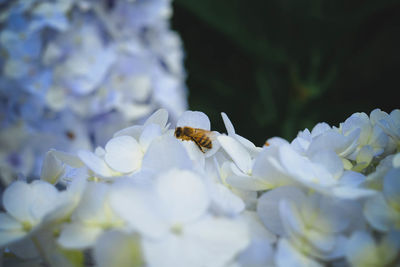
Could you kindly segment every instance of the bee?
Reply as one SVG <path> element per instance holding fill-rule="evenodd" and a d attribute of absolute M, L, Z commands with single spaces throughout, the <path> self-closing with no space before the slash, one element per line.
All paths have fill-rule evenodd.
<path fill-rule="evenodd" d="M 194 128 L 185 126 L 186 127 L 177 127 L 174 134 L 176 138 L 180 139 L 184 141 L 193 141 L 199 148 L 203 153 L 205 153 L 204 148 L 211 149 L 212 145 L 213 133 L 210 131 L 198 128 Z"/>

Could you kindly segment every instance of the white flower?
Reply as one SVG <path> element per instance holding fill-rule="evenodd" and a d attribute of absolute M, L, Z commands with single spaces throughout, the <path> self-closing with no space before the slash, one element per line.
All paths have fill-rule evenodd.
<path fill-rule="evenodd" d="M 233 173 L 226 178 L 227 182 L 234 187 L 246 190 L 253 190 L 257 191 L 269 189 L 293 183 L 289 175 L 285 171 L 282 165 L 279 161 L 279 147 L 288 142 L 282 139 L 275 138 L 267 140 L 270 145 L 263 148 L 261 152 L 257 155 L 251 168 L 251 175 L 245 175 L 235 170 L 237 169 L 232 166 Z"/>
<path fill-rule="evenodd" d="M 153 193 L 126 186 L 122 187 L 112 195 L 112 205 L 120 216 L 124 218 L 130 225 L 145 237 L 142 241 L 145 258 L 150 266 L 222 266 L 231 260 L 233 256 L 248 244 L 247 232 L 244 226 L 239 222 L 221 218 L 214 218 L 207 216 L 210 200 L 205 186 L 200 177 L 191 171 L 173 169 L 168 172 L 159 176 L 155 182 Z"/>
<path fill-rule="evenodd" d="M 345 201 L 332 198 L 328 198 L 318 194 L 314 194 L 307 196 L 299 190 L 293 187 L 282 187 L 265 193 L 259 203 L 258 212 L 264 224 L 269 229 L 276 233 L 284 236 L 291 244 L 295 248 L 308 257 L 314 257 L 321 260 L 327 260 L 338 259 L 344 255 L 344 250 L 343 246 L 346 242 L 346 238 L 343 233 L 350 225 L 351 221 L 357 219 L 353 217 L 357 212 L 358 207 L 353 205 L 349 201 Z"/>
<path fill-rule="evenodd" d="M 379 231 L 383 231 L 386 232 L 392 229 L 399 230 L 400 228 L 400 168 L 394 168 L 387 172 L 384 178 L 383 183 L 383 192 L 378 194 L 374 198 L 368 199 L 365 205 L 364 213 L 366 218 L 371 225 L 373 227 Z"/>
<path fill-rule="evenodd" d="M 123 227 L 123 221 L 114 212 L 110 206 L 109 201 L 109 185 L 102 183 L 88 183 L 80 201 L 78 205 L 73 212 L 71 216 L 71 222 L 63 225 L 58 241 L 58 242 L 62 247 L 70 249 L 82 249 L 90 247 L 94 245 L 97 238 L 102 234 L 104 230 L 111 228 L 118 228 Z"/>
<path fill-rule="evenodd" d="M 242 214 L 242 218 L 248 226 L 250 233 L 251 242 L 247 248 L 239 254 L 238 259 L 238 263 L 242 266 L 260 267 L 263 266 L 273 266 L 273 259 L 274 251 L 272 246 L 277 240 L 276 236 L 267 230 L 262 224 L 256 212 L 247 211 Z"/>
<path fill-rule="evenodd" d="M 16 181 L 5 190 L 3 194 L 3 205 L 6 213 L 0 213 L 0 246 L 4 246 L 24 238 L 40 228 L 44 217 L 57 207 L 57 203 L 59 194 L 56 188 L 47 182 L 39 181 L 35 181 L 30 184 L 20 181 Z"/>
<path fill-rule="evenodd" d="M 374 122 L 382 128 L 384 132 L 392 138 L 397 146 L 397 150 L 400 142 L 400 110 L 398 109 L 393 110 L 390 114 L 388 114 L 378 109 L 376 109 L 371 113 L 371 117 L 373 117 Z"/>

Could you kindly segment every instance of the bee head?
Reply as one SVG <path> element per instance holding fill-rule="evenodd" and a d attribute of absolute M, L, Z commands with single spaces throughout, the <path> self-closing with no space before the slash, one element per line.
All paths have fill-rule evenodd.
<path fill-rule="evenodd" d="M 181 137 L 182 133 L 183 132 L 182 127 L 178 127 L 175 129 L 175 133 L 174 133 L 177 138 Z"/>

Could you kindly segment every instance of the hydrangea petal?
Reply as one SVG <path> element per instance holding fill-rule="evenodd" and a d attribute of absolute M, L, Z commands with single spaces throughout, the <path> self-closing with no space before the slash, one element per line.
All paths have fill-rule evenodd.
<path fill-rule="evenodd" d="M 93 153 L 89 151 L 83 150 L 81 150 L 77 152 L 77 154 L 81 161 L 91 170 L 102 177 L 111 177 L 115 175 L 115 173 L 105 162 L 105 161 L 100 158 Z"/>
<path fill-rule="evenodd" d="M 245 173 L 249 173 L 251 169 L 252 165 L 252 162 L 251 157 L 249 153 L 239 142 L 232 138 L 233 137 L 228 136 L 220 135 L 222 136 L 218 136 L 218 140 L 223 148 L 232 159 L 240 170 Z"/>
<path fill-rule="evenodd" d="M 145 190 L 141 190 L 130 185 L 126 185 L 121 183 L 122 184 L 116 184 L 113 188 L 110 195 L 110 204 L 114 211 L 130 225 L 135 230 L 147 237 L 154 238 L 158 238 L 167 232 L 167 226 L 161 219 L 161 211 L 150 192 Z"/>
<path fill-rule="evenodd" d="M 128 127 L 118 131 L 115 133 L 114 133 L 113 137 L 126 136 L 131 136 L 136 139 L 139 139 L 142 132 L 144 128 L 144 126 L 138 125 L 133 125 L 135 126 Z"/>
<path fill-rule="evenodd" d="M 57 241 L 59 245 L 67 249 L 85 249 L 91 247 L 95 242 L 97 238 L 103 231 L 100 227 L 89 227 L 82 224 L 76 223 L 75 223 L 65 225 L 64 226 Z"/>
<path fill-rule="evenodd" d="M 250 176 L 229 175 L 226 179 L 226 182 L 230 185 L 238 189 L 246 190 L 251 191 L 260 191 L 270 189 L 274 187 L 274 185 L 269 183 L 268 181 Z"/>
<path fill-rule="evenodd" d="M 68 165 L 72 167 L 77 168 L 84 166 L 84 164 L 77 156 L 64 152 L 56 150 L 51 150 L 53 155 L 61 161 Z"/>
<path fill-rule="evenodd" d="M 281 239 L 278 243 L 277 250 L 275 254 L 275 263 L 277 267 L 297 266 L 302 267 L 302 266 L 307 267 L 322 267 L 323 265 L 312 259 L 307 257 L 290 244 L 286 239 Z"/>
<path fill-rule="evenodd" d="M 400 206 L 400 168 L 396 168 L 398 169 L 393 169 L 389 170 L 387 174 L 385 175 L 383 183 L 383 191 L 385 198 L 389 203 L 394 203 L 392 204 L 396 205 L 395 203 Z"/>
<path fill-rule="evenodd" d="M 314 188 L 322 186 L 331 186 L 337 183 L 330 173 L 326 170 L 324 166 L 317 164 L 312 163 L 309 159 L 305 157 L 300 155 L 293 149 L 288 145 L 284 145 L 279 148 L 280 150 L 280 161 L 284 167 L 287 172 L 296 180 Z"/>
<path fill-rule="evenodd" d="M 25 183 L 21 181 L 17 181 L 7 187 L 3 194 L 3 205 L 5 209 L 8 213 L 19 221 L 23 221 L 32 222 L 33 218 L 31 216 L 29 208 L 33 202 L 34 198 L 30 185 Z"/>
<path fill-rule="evenodd" d="M 40 177 L 41 179 L 50 183 L 53 184 L 57 183 L 57 182 L 59 178 L 64 172 L 64 167 L 60 160 L 56 158 L 52 151 L 48 151 L 45 156 L 45 159 L 44 159 Z"/>
<path fill-rule="evenodd" d="M 142 151 L 146 151 L 150 144 L 154 139 L 162 134 L 160 126 L 158 124 L 154 124 L 152 123 L 145 126 L 139 140 L 139 142 L 142 148 Z"/>
<path fill-rule="evenodd" d="M 142 163 L 142 170 L 147 170 L 155 172 L 160 172 L 168 170 L 172 168 L 189 169 L 192 167 L 192 163 L 185 149 L 182 145 L 180 141 L 173 137 L 164 135 L 160 137 L 153 140 L 144 156 Z"/>
<path fill-rule="evenodd" d="M 170 235 L 162 241 L 158 242 L 152 242 L 144 241 L 144 252 L 150 266 L 166 266 L 164 267 L 189 266 L 198 267 L 205 266 L 222 267 L 232 260 L 234 256 L 248 245 L 249 241 L 245 226 L 235 221 L 220 218 L 218 219 L 207 219 L 191 225 L 185 229 L 183 235 Z"/>
<path fill-rule="evenodd" d="M 206 130 L 210 130 L 211 126 L 209 118 L 203 112 L 195 111 L 185 111 L 178 120 L 177 125 L 179 127 L 183 127 L 187 126 L 189 127 L 198 128 Z"/>
<path fill-rule="evenodd" d="M 120 136 L 111 139 L 105 146 L 106 153 L 104 158 L 106 163 L 114 170 L 123 173 L 128 173 L 136 170 L 140 167 L 143 155 L 141 148 L 137 141 L 133 137 L 127 136 Z"/>
<path fill-rule="evenodd" d="M 334 177 L 338 177 L 342 175 L 343 169 L 343 163 L 342 161 L 337 155 L 334 151 L 324 150 L 323 150 L 313 154 L 311 158 L 310 158 L 312 162 L 319 164 L 325 167 Z"/>
<path fill-rule="evenodd" d="M 355 231 L 352 235 L 347 244 L 346 249 L 346 259 L 350 262 L 352 266 L 359 266 L 359 267 L 367 265 L 375 265 L 380 266 L 380 261 L 377 252 L 375 243 L 371 235 L 363 231 Z"/>
<path fill-rule="evenodd" d="M 208 208 L 210 201 L 205 185 L 199 176 L 192 172 L 185 170 L 172 169 L 166 173 L 161 175 L 156 182 L 155 187 L 156 193 L 164 210 L 167 212 L 168 220 L 172 223 L 185 223 L 193 221 L 197 219 L 205 213 Z M 197 192 L 194 195 L 193 192 Z"/>
<path fill-rule="evenodd" d="M 366 201 L 364 210 L 364 214 L 367 220 L 372 227 L 380 231 L 386 231 L 390 228 L 391 224 L 391 215 L 392 211 L 385 201 L 383 194 L 377 194 L 375 197 L 371 198 Z"/>
<path fill-rule="evenodd" d="M 211 194 L 212 204 L 213 210 L 217 212 L 217 214 L 223 214 L 229 216 L 233 216 L 237 215 L 242 212 L 245 208 L 245 204 L 244 204 L 243 200 L 234 194 L 226 187 L 220 184 L 216 184 L 211 190 Z"/>
<path fill-rule="evenodd" d="M 221 112 L 221 115 L 226 129 L 229 136 L 233 137 L 235 133 L 235 130 L 233 125 L 227 115 L 223 112 Z"/>
<path fill-rule="evenodd" d="M 34 197 L 33 201 L 30 205 L 30 213 L 33 218 L 38 221 L 43 219 L 44 216 L 56 208 L 56 204 L 58 200 L 59 195 L 59 191 L 52 185 L 46 182 L 39 181 L 35 181 L 31 183 L 31 193 Z"/>
<path fill-rule="evenodd" d="M 257 207 L 257 212 L 259 216 L 265 227 L 275 234 L 280 235 L 285 235 L 285 232 L 279 210 L 279 204 L 282 199 L 286 199 L 295 203 L 300 203 L 304 201 L 305 197 L 304 193 L 296 187 L 290 186 L 284 186 L 269 191 L 263 194 L 259 199 Z"/>
<path fill-rule="evenodd" d="M 146 126 L 150 124 L 155 124 L 160 126 L 160 128 L 164 128 L 166 126 L 168 119 L 168 111 L 165 109 L 159 109 L 150 116 L 146 121 L 144 125 L 145 126 Z"/>

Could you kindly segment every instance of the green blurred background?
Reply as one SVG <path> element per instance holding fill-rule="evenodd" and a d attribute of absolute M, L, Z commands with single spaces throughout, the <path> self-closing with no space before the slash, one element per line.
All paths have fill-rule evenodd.
<path fill-rule="evenodd" d="M 336 126 L 353 113 L 362 111 L 368 113 L 377 107 L 388 112 L 399 107 L 400 35 L 400 1 L 352 0 L 319 1 L 315 0 L 274 0 L 270 1 L 220 0 L 174 0 L 173 28 L 181 34 L 186 52 L 185 65 L 188 73 L 189 101 L 190 109 L 204 111 L 210 118 L 213 130 L 225 131 L 219 112 L 226 112 L 234 125 L 237 133 L 251 140 L 257 145 L 262 145 L 268 137 L 279 136 L 292 140 L 300 129 L 311 128 L 318 122 L 324 121 Z"/>

